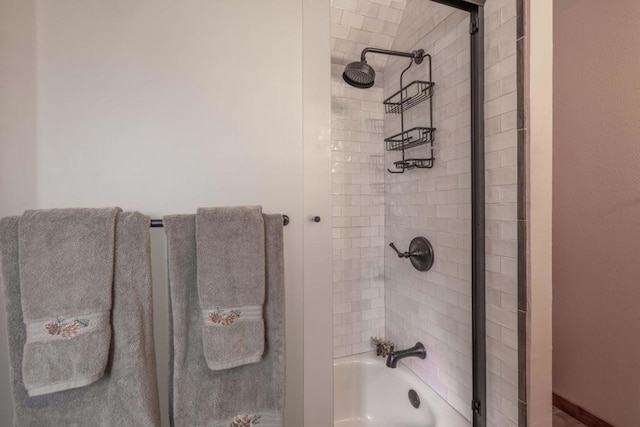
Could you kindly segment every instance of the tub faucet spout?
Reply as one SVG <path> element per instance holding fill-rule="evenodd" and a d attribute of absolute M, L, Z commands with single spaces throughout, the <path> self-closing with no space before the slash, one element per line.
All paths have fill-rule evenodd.
<path fill-rule="evenodd" d="M 387 358 L 386 366 L 390 368 L 396 368 L 398 361 L 404 358 L 409 357 L 417 357 L 421 359 L 426 359 L 426 350 L 424 346 L 421 342 L 417 342 L 413 347 L 403 350 L 395 351 L 391 352 Z"/>

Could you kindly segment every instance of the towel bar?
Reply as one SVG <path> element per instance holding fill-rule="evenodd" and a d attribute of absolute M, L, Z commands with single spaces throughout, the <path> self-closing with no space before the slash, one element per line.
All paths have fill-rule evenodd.
<path fill-rule="evenodd" d="M 161 219 L 151 219 L 150 222 L 150 227 L 153 228 L 163 227 L 163 220 Z M 290 218 L 286 215 L 282 215 L 283 219 L 283 225 L 286 226 L 290 223 Z"/>

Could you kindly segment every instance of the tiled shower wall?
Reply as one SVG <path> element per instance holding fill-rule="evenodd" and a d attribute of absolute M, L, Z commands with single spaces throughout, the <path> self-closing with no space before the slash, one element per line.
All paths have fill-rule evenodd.
<path fill-rule="evenodd" d="M 400 346 L 409 346 L 420 340 L 430 349 L 427 361 L 419 364 L 408 361 L 409 366 L 459 411 L 470 418 L 471 385 L 470 240 L 469 50 L 468 15 L 426 0 L 409 0 L 405 3 L 386 0 L 332 0 L 332 72 L 333 226 L 334 351 L 335 357 L 368 351 L 370 335 L 386 335 Z M 516 188 L 516 0 L 490 0 L 485 6 L 485 86 L 487 282 L 488 421 L 491 426 L 517 426 L 517 342 L 516 269 L 517 265 Z M 368 46 L 409 51 L 420 47 L 433 55 L 435 89 L 434 114 L 436 160 L 434 169 L 409 171 L 399 176 L 384 172 L 400 154 L 384 152 L 383 138 L 397 132 L 399 117 L 382 113 L 382 99 L 398 89 L 399 68 L 405 61 L 369 55 L 369 62 L 377 72 L 376 86 L 367 90 L 352 89 L 342 81 L 341 75 L 345 64 L 359 58 L 360 51 Z M 418 273 L 404 260 L 399 260 L 387 245 L 392 242 L 405 251 L 412 237 L 425 235 L 434 245 L 437 260 L 430 273 Z M 408 110 L 406 127 L 425 124 L 426 104 Z M 405 74 L 405 82 L 424 77 L 424 62 Z M 417 147 L 407 154 L 418 158 L 425 150 Z"/>
<path fill-rule="evenodd" d="M 469 13 L 424 0 L 408 0 L 403 19 L 393 46 L 394 50 L 411 51 L 421 48 L 432 55 L 434 91 L 435 162 L 433 168 L 409 170 L 402 174 L 386 174 L 385 244 L 393 242 L 402 250 L 406 250 L 412 237 L 425 236 L 434 247 L 435 261 L 431 270 L 425 273 L 415 270 L 407 260 L 398 258 L 391 249 L 387 250 L 385 260 L 386 336 L 403 349 L 420 340 L 427 349 L 427 360 L 406 359 L 405 363 L 463 415 L 471 417 L 470 404 L 472 397 L 471 318 L 471 219 L 470 134 L 470 55 Z M 385 97 L 399 90 L 399 75 L 409 62 L 404 58 L 389 60 L 385 72 Z M 429 103 L 426 101 L 405 112 L 405 129 L 428 125 Z M 428 79 L 428 66 L 426 61 L 412 67 L 405 73 L 404 83 Z M 385 134 L 390 135 L 399 132 L 400 115 L 386 115 L 385 120 Z M 428 148 L 424 146 L 407 149 L 406 157 L 428 157 Z M 386 152 L 385 165 L 390 168 L 401 155 L 397 152 Z"/>
<path fill-rule="evenodd" d="M 368 61 L 378 72 L 375 86 L 367 90 L 353 88 L 344 83 L 341 76 L 346 64 L 359 59 L 361 50 L 369 46 L 390 48 L 402 15 L 404 1 L 378 0 L 332 0 L 331 10 L 332 116 L 332 170 L 333 236 L 334 356 L 338 357 L 368 351 L 370 336 L 384 336 L 384 197 L 382 84 L 386 56 L 370 55 Z"/>
<path fill-rule="evenodd" d="M 518 360 L 517 309 L 517 113 L 516 0 L 490 0 L 485 5 L 485 138 L 486 221 L 487 351 L 487 383 L 488 403 L 487 416 L 490 426 L 518 426 Z"/>
<path fill-rule="evenodd" d="M 471 287 L 470 214 L 469 31 L 467 14 L 425 0 L 408 0 L 393 49 L 410 51 L 421 47 L 433 55 L 434 105 L 434 125 L 436 129 L 436 161 L 433 169 L 410 171 L 400 175 L 387 175 L 385 244 L 393 242 L 403 250 L 413 237 L 423 235 L 432 242 L 436 256 L 432 272 L 419 273 L 388 249 L 385 257 L 386 335 L 403 348 L 421 340 L 428 349 L 427 363 L 409 360 L 408 365 L 462 414 L 469 418 L 472 385 L 471 362 Z M 493 0 L 486 4 L 485 18 L 486 219 L 488 403 L 487 414 L 488 424 L 494 426 L 516 426 L 518 421 L 516 275 L 517 271 L 516 128 L 516 0 Z M 397 91 L 399 70 L 406 61 L 389 61 L 385 73 L 385 96 Z M 407 112 L 405 129 L 426 124 L 426 105 L 420 105 Z M 385 117 L 385 134 L 390 135 L 398 131 L 398 117 Z M 426 77 L 419 64 L 406 73 L 405 82 Z M 425 157 L 425 148 L 414 148 L 406 153 L 411 157 Z M 385 166 L 390 167 L 400 154 L 386 153 Z"/>

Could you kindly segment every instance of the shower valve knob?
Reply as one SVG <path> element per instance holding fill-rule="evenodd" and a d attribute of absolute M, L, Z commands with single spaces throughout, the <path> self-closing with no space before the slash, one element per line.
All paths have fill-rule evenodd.
<path fill-rule="evenodd" d="M 390 243 L 389 245 L 397 254 L 399 258 L 408 258 L 412 255 L 408 252 L 404 252 L 404 253 L 398 250 L 394 243 Z"/>
<path fill-rule="evenodd" d="M 433 247 L 427 239 L 423 237 L 415 237 L 410 243 L 408 251 L 402 252 L 398 250 L 394 243 L 390 243 L 389 245 L 397 254 L 399 258 L 409 258 L 413 267 L 420 271 L 427 271 L 432 267 L 434 260 L 434 254 Z"/>

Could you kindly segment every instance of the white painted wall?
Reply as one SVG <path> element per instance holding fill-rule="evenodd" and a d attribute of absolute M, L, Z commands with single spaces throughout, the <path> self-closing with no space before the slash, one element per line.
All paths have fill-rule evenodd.
<path fill-rule="evenodd" d="M 329 37 L 330 13 L 329 2 L 325 0 L 303 0 L 303 94 L 304 182 L 304 217 L 301 221 L 306 221 L 304 228 L 304 399 L 304 426 L 315 427 L 325 427 L 333 424 L 333 341 L 332 317 L 327 315 L 332 306 L 331 271 L 331 232 L 332 222 L 330 217 L 331 197 L 331 109 L 330 78 L 330 46 Z M 316 215 L 321 216 L 322 223 L 311 222 L 311 218 Z M 288 389 L 288 395 L 298 390 Z"/>
<path fill-rule="evenodd" d="M 35 181 L 36 175 L 35 155 L 36 151 L 35 126 L 36 103 L 35 81 L 35 2 L 28 0 L 0 0 L 0 218 L 21 211 L 35 205 L 36 195 Z M 12 403 L 9 373 L 9 358 L 6 319 L 4 312 L 4 294 L 0 291 L 0 360 L 0 412 L 2 421 L 9 420 L 12 413 Z"/>
<path fill-rule="evenodd" d="M 15 150 L 27 151 L 22 163 L 35 170 L 37 197 L 21 200 L 22 183 L 10 183 L 9 189 L 2 188 L 3 214 L 17 214 L 27 207 L 119 206 L 126 210 L 139 210 L 156 218 L 169 213 L 190 213 L 200 206 L 262 204 L 266 212 L 283 212 L 292 218 L 285 232 L 287 339 L 287 426 L 303 425 L 303 343 L 305 331 L 310 340 L 316 330 L 328 330 L 326 357 L 315 361 L 314 375 L 304 385 L 331 394 L 331 320 L 303 319 L 303 233 L 310 227 L 326 236 L 327 263 L 329 259 L 330 220 L 316 225 L 305 220 L 311 214 L 330 217 L 330 204 L 306 203 L 314 212 L 303 211 L 303 156 L 310 156 L 319 169 L 326 163 L 325 181 L 315 182 L 308 200 L 324 191 L 329 201 L 329 123 L 303 136 L 303 104 L 309 117 L 329 116 L 329 4 L 309 0 L 304 3 L 306 15 L 315 11 L 318 28 L 325 22 L 327 30 L 303 41 L 303 3 L 293 0 L 265 2 L 237 1 L 232 2 L 124 0 L 93 2 L 62 0 L 54 2 L 38 1 L 34 11 L 22 21 L 28 26 L 1 26 L 12 34 L 26 33 L 25 40 L 37 36 L 35 56 L 17 70 L 36 75 L 29 87 L 33 94 L 37 86 L 37 127 L 32 120 L 18 129 L 37 134 L 37 150 L 19 148 L 20 140 L 2 132 L 2 162 L 19 163 Z M 160 391 L 164 406 L 163 419 L 166 423 L 167 293 L 164 234 L 156 229 L 152 233 L 156 338 Z M 327 67 L 303 68 L 303 49 L 317 50 Z M 308 82 L 326 83 L 327 98 L 303 93 L 303 75 Z M 321 272 L 315 277 L 326 279 L 326 314 L 330 309 L 330 274 Z M 304 425 L 326 425 L 332 417 L 331 404 L 327 404 L 325 417 Z M 0 395 L 2 414 L 10 412 L 11 394 Z M 1 174 L 13 178 L 23 169 L 14 167 Z M 0 103 L 3 118 L 12 102 Z M 6 378 L 7 363 L 2 363 L 0 378 Z M 15 1 L 6 5 L 18 14 Z M 20 95 L 12 92 L 10 101 L 20 100 Z M 1 74 L 3 85 L 13 77 Z M 307 272 L 313 274 L 314 264 L 308 263 Z M 6 354 L 6 337 L 1 347 Z M 327 149 L 317 148 L 325 141 Z"/>
<path fill-rule="evenodd" d="M 525 101 L 528 120 L 528 180 L 529 209 L 528 248 L 529 267 L 527 321 L 527 425 L 534 427 L 551 426 L 552 414 L 552 246 L 553 140 L 553 0 L 528 0 L 525 4 L 527 12 L 528 63 L 525 67 L 525 80 L 528 84 Z"/>

